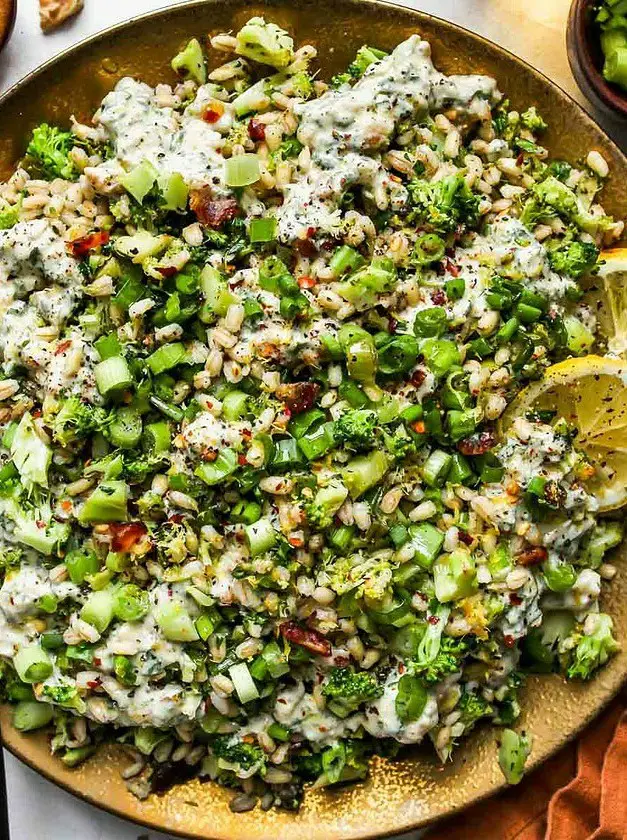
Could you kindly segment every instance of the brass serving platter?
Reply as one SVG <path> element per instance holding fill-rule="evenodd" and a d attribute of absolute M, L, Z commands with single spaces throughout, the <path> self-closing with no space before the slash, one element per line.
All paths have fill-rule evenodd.
<path fill-rule="evenodd" d="M 495 76 L 514 107 L 535 104 L 551 123 L 546 142 L 554 155 L 573 160 L 582 159 L 592 147 L 599 149 L 610 163 L 612 174 L 602 200 L 607 210 L 620 218 L 627 216 L 627 159 L 573 100 L 546 78 L 509 52 L 459 27 L 426 14 L 373 0 L 270 0 L 256 4 L 239 0 L 212 0 L 181 5 L 132 20 L 73 47 L 26 78 L 0 99 L 0 178 L 7 177 L 23 151 L 29 130 L 42 120 L 65 124 L 71 115 L 86 120 L 118 78 L 131 73 L 153 84 L 172 78 L 169 59 L 189 37 L 239 28 L 253 14 L 265 14 L 295 34 L 296 42 L 315 44 L 326 76 L 345 66 L 364 42 L 389 49 L 415 31 L 431 42 L 437 67 L 449 73 L 479 72 Z M 344 840 L 400 833 L 448 815 L 498 791 L 504 782 L 496 761 L 496 731 L 481 729 L 458 750 L 453 761 L 442 768 L 428 749 L 420 749 L 393 763 L 376 759 L 368 783 L 340 791 L 308 793 L 299 814 L 254 811 L 236 815 L 227 808 L 232 794 L 211 783 L 189 782 L 141 802 L 128 793 L 119 773 L 123 760 L 113 747 L 101 750 L 97 758 L 72 771 L 50 755 L 45 734 L 20 735 L 10 726 L 8 709 L 0 710 L 0 720 L 5 746 L 39 773 L 92 804 L 152 828 L 187 837 L 220 840 Z M 588 685 L 569 684 L 557 677 L 530 678 L 522 698 L 523 714 L 520 725 L 534 738 L 529 767 L 536 766 L 577 734 L 617 692 L 627 674 L 627 557 L 618 558 L 619 572 L 603 601 L 616 623 L 616 632 L 625 649 Z"/>

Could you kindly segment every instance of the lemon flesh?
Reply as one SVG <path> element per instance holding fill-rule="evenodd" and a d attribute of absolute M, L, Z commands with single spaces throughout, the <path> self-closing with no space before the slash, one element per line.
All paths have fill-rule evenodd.
<path fill-rule="evenodd" d="M 545 410 L 554 411 L 579 430 L 575 445 L 585 452 L 596 472 L 588 484 L 588 489 L 596 498 L 602 512 L 620 507 L 627 502 L 627 362 L 599 356 L 589 356 L 566 360 L 547 369 L 543 378 L 524 389 L 510 405 L 501 420 L 501 430 L 504 434 L 517 417 L 524 416 L 530 411 Z"/>

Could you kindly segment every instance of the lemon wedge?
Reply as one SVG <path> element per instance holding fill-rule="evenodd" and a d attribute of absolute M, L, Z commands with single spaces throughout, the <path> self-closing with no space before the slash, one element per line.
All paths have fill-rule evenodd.
<path fill-rule="evenodd" d="M 553 410 L 579 430 L 575 445 L 585 452 L 596 472 L 588 483 L 588 490 L 598 499 L 600 510 L 607 511 L 620 507 L 627 502 L 627 361 L 591 355 L 586 357 L 569 359 L 548 368 L 542 379 L 526 387 L 510 405 L 501 419 L 501 432 L 505 433 L 516 418 L 535 410 Z"/>
<path fill-rule="evenodd" d="M 612 353 L 627 357 L 627 248 L 617 248 L 604 251 L 600 254 L 600 265 L 598 274 L 591 276 L 584 281 L 584 285 L 587 289 L 586 299 L 596 314 L 601 332 L 606 336 L 608 349 Z"/>

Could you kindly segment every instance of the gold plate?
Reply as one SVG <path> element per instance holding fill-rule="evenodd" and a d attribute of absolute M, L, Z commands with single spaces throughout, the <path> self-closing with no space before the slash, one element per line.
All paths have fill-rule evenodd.
<path fill-rule="evenodd" d="M 171 79 L 170 58 L 190 36 L 236 29 L 254 14 L 264 14 L 292 32 L 297 42 L 315 44 L 326 77 L 344 67 L 364 42 L 389 50 L 415 31 L 431 42 L 437 67 L 445 72 L 493 74 L 515 107 L 535 104 L 551 124 L 546 142 L 553 155 L 576 161 L 596 147 L 609 161 L 612 174 L 602 200 L 607 210 L 620 218 L 627 216 L 627 160 L 584 111 L 554 84 L 507 51 L 449 22 L 390 4 L 353 0 L 269 0 L 264 3 L 248 3 L 241 0 L 214 0 L 177 6 L 119 25 L 63 53 L 18 84 L 0 100 L 0 177 L 6 178 L 23 152 L 29 129 L 43 120 L 66 125 L 71 114 L 86 120 L 120 76 L 132 74 L 152 84 Z M 399 833 L 443 817 L 497 791 L 504 784 L 496 759 L 496 731 L 481 729 L 458 749 L 452 762 L 442 767 L 425 747 L 392 762 L 376 759 L 368 782 L 339 792 L 309 792 L 299 814 L 255 811 L 233 815 L 227 804 L 233 793 L 196 779 L 141 802 L 128 793 L 119 774 L 123 762 L 114 748 L 106 748 L 95 759 L 72 771 L 51 755 L 45 734 L 21 735 L 10 726 L 8 708 L 0 714 L 5 746 L 30 766 L 69 791 L 117 815 L 163 831 L 188 837 L 222 840 L 344 840 Z M 617 692 L 627 673 L 627 564 L 624 550 L 619 561 L 620 573 L 604 594 L 604 606 L 612 615 L 624 650 L 589 684 L 568 684 L 559 677 L 530 678 L 522 697 L 523 714 L 520 725 L 534 737 L 529 767 L 538 765 L 580 731 Z M 220 63 L 220 55 L 212 54 L 212 61 Z"/>

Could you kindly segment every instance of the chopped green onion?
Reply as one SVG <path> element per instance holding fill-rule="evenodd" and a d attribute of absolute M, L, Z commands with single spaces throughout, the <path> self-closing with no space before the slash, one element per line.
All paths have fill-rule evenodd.
<path fill-rule="evenodd" d="M 341 245 L 334 253 L 329 263 L 329 268 L 335 277 L 339 277 L 346 272 L 351 272 L 356 270 L 363 265 L 365 261 L 359 252 L 347 245 Z"/>
<path fill-rule="evenodd" d="M 149 403 L 163 415 L 174 421 L 179 422 L 184 418 L 184 411 L 176 405 L 172 405 L 155 396 L 151 395 L 149 398 Z"/>
<path fill-rule="evenodd" d="M 114 615 L 122 621 L 129 622 L 138 621 L 148 613 L 150 606 L 148 593 L 135 584 L 126 584 L 119 589 L 115 594 L 114 601 Z"/>
<path fill-rule="evenodd" d="M 419 311 L 415 316 L 414 325 L 414 333 L 417 337 L 426 338 L 437 338 L 443 335 L 447 329 L 447 317 L 446 310 L 442 307 L 438 306 L 434 306 Z"/>
<path fill-rule="evenodd" d="M 411 258 L 412 262 L 422 266 L 438 262 L 444 257 L 446 246 L 444 240 L 436 234 L 430 233 L 420 235 L 417 239 L 412 252 Z"/>
<path fill-rule="evenodd" d="M 49 704 L 35 701 L 22 700 L 13 708 L 12 719 L 13 726 L 20 731 L 32 731 L 47 726 L 51 721 L 53 717 L 53 706 Z"/>
<path fill-rule="evenodd" d="M 21 647 L 13 657 L 13 665 L 17 674 L 22 681 L 28 683 L 34 683 L 43 681 L 53 674 L 53 665 L 47 653 L 37 644 L 33 644 L 27 646 Z"/>
<path fill-rule="evenodd" d="M 414 551 L 414 561 L 418 563 L 421 567 L 427 570 L 431 569 L 442 548 L 444 540 L 444 534 L 434 526 L 429 523 L 421 523 L 420 525 L 410 526 L 409 530 L 410 544 Z"/>
<path fill-rule="evenodd" d="M 94 342 L 94 346 L 98 353 L 102 361 L 104 361 L 113 356 L 120 356 L 122 351 L 122 346 L 116 334 L 112 333 L 107 335 L 103 335 Z"/>

